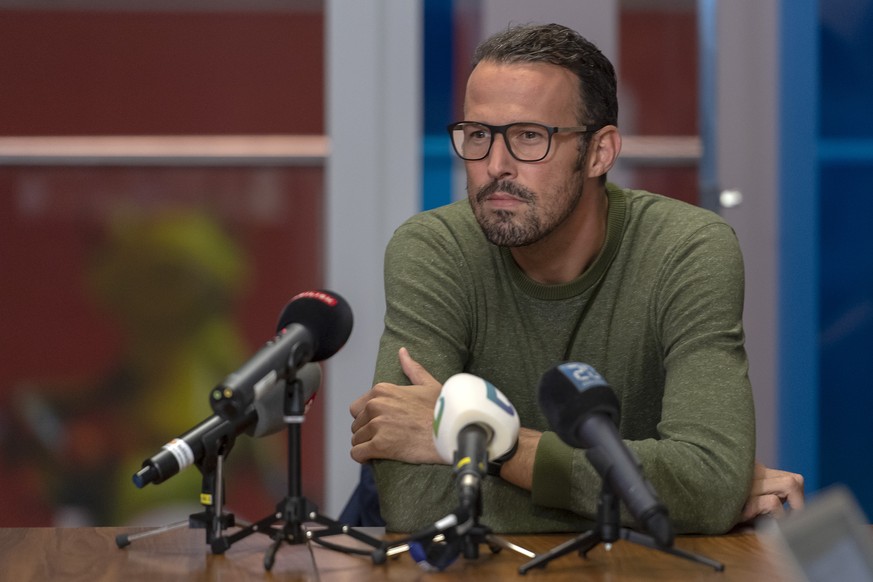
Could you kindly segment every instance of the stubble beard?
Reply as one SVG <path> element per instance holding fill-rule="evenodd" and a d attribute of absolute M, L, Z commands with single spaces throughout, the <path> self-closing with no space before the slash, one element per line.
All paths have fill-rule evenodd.
<path fill-rule="evenodd" d="M 480 188 L 470 200 L 476 218 L 487 240 L 495 245 L 505 247 L 524 247 L 540 241 L 566 220 L 575 209 L 581 199 L 582 194 L 581 183 L 575 191 L 564 197 L 565 204 L 558 215 L 545 222 L 549 217 L 542 216 L 536 193 L 521 185 L 508 181 L 494 181 Z M 490 212 L 485 209 L 484 204 L 488 196 L 496 192 L 505 192 L 527 203 L 523 211 L 519 212 L 503 209 L 498 209 Z"/>

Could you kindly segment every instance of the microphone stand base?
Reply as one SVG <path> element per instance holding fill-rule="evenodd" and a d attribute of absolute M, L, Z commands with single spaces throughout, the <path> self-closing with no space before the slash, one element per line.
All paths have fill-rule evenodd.
<path fill-rule="evenodd" d="M 607 482 L 603 481 L 598 504 L 597 520 L 594 528 L 575 538 L 561 544 L 549 551 L 536 557 L 519 568 L 519 573 L 523 575 L 533 568 L 538 567 L 544 568 L 548 562 L 578 549 L 580 556 L 585 557 L 588 551 L 600 543 L 611 544 L 617 540 L 622 539 L 679 557 L 710 566 L 717 571 L 724 571 L 724 565 L 712 559 L 679 549 L 672 546 L 672 529 L 669 533 L 669 545 L 657 543 L 653 537 L 620 526 L 619 513 L 619 500 Z"/>
<path fill-rule="evenodd" d="M 545 553 L 539 555 L 519 568 L 519 573 L 523 575 L 532 569 L 538 567 L 543 568 L 552 560 L 577 550 L 580 556 L 586 557 L 588 551 L 601 543 L 612 543 L 616 540 L 605 540 L 595 528 L 557 546 Z M 712 559 L 670 546 L 660 546 L 651 537 L 626 528 L 619 528 L 619 537 L 628 541 L 705 565 L 711 566 L 715 571 L 724 571 L 724 565 Z"/>
<path fill-rule="evenodd" d="M 260 533 L 268 536 L 274 541 L 264 555 L 264 569 L 270 571 L 275 562 L 275 557 L 282 544 L 297 545 L 311 541 L 330 549 L 343 552 L 371 556 L 375 563 L 384 563 L 386 555 L 385 543 L 379 540 L 320 514 L 314 504 L 304 497 L 287 497 L 278 504 L 275 512 L 233 533 L 214 540 L 211 545 L 213 553 L 221 554 L 228 550 L 234 543 L 254 533 Z M 323 539 L 336 535 L 347 535 L 374 548 L 374 550 L 367 550 L 334 544 Z M 309 529 L 303 526 L 307 521 L 326 526 L 322 529 Z M 281 526 L 276 524 L 283 522 Z"/>
<path fill-rule="evenodd" d="M 148 531 L 130 534 L 120 534 L 115 537 L 116 544 L 119 549 L 125 548 L 135 541 L 141 539 L 170 532 L 187 526 L 192 529 L 204 529 L 206 536 L 206 544 L 211 545 L 222 536 L 222 532 L 226 529 L 235 526 L 237 522 L 233 513 L 225 512 L 223 508 L 224 494 L 223 487 L 223 473 L 224 459 L 233 443 L 224 443 L 222 452 L 214 454 L 207 454 L 197 466 L 202 475 L 201 504 L 203 499 L 211 499 L 210 504 L 204 506 L 204 511 L 190 514 L 187 520 L 183 520 L 164 525 Z M 216 443 L 216 447 L 221 446 Z"/>
<path fill-rule="evenodd" d="M 536 554 L 493 533 L 490 528 L 476 522 L 462 532 L 457 531 L 463 526 L 454 526 L 441 532 L 428 528 L 400 541 L 387 545 L 384 550 L 388 556 L 393 557 L 407 550 L 420 566 L 429 571 L 443 571 L 461 554 L 468 560 L 478 559 L 481 545 L 486 544 L 493 555 L 504 549 L 510 550 L 529 558 L 534 558 Z"/>

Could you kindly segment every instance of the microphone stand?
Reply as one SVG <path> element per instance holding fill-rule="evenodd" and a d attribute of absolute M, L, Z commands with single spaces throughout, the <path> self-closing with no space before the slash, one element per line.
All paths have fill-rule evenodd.
<path fill-rule="evenodd" d="M 196 464 L 202 475 L 202 483 L 200 499 L 205 511 L 192 514 L 187 519 L 162 526 L 153 530 L 134 534 L 119 534 L 115 539 L 118 548 L 124 548 L 134 541 L 175 530 L 187 526 L 193 529 L 205 529 L 206 543 L 210 545 L 221 536 L 224 529 L 235 526 L 235 515 L 223 512 L 224 492 L 224 460 L 234 445 L 235 440 L 233 436 L 221 435 L 211 439 L 211 433 L 207 433 L 203 439 L 205 452 L 201 461 Z"/>
<path fill-rule="evenodd" d="M 268 572 L 273 567 L 276 554 L 283 543 L 294 545 L 305 543 L 310 540 L 337 551 L 370 555 L 375 563 L 384 563 L 386 556 L 383 542 L 320 514 L 315 504 L 302 495 L 301 476 L 301 425 L 305 418 L 305 406 L 302 382 L 294 377 L 287 379 L 284 403 L 284 420 L 287 426 L 288 444 L 288 493 L 277 505 L 273 513 L 228 536 L 219 537 L 211 541 L 212 552 L 222 554 L 234 543 L 254 533 L 260 533 L 270 536 L 273 542 L 264 555 L 264 567 Z M 371 552 L 355 548 L 348 548 L 327 542 L 321 539 L 335 535 L 347 535 L 376 549 Z M 303 527 L 304 522 L 313 522 L 326 526 L 323 530 L 308 530 Z M 275 524 L 282 522 L 281 527 Z"/>
<path fill-rule="evenodd" d="M 487 544 L 492 553 L 497 553 L 503 549 L 508 549 L 532 559 L 537 554 L 494 534 L 490 527 L 480 523 L 479 519 L 482 513 L 481 496 L 477 494 L 473 500 L 464 497 L 460 506 L 452 513 L 431 525 L 424 528 L 406 538 L 388 545 L 384 551 L 389 557 L 408 550 L 420 565 L 427 570 L 440 571 L 448 567 L 461 553 L 467 560 L 478 559 L 480 550 L 479 545 Z M 460 476 L 461 487 L 477 491 L 482 475 L 466 473 Z"/>
<path fill-rule="evenodd" d="M 545 568 L 548 562 L 578 549 L 579 556 L 586 557 L 587 552 L 600 543 L 604 543 L 607 550 L 611 549 L 613 542 L 622 539 L 702 564 L 707 565 L 720 572 L 724 570 L 724 565 L 712 559 L 673 547 L 660 545 L 650 536 L 620 526 L 619 511 L 619 499 L 604 480 L 598 504 L 597 524 L 594 528 L 536 557 L 519 568 L 519 573 L 523 575 L 535 567 Z"/>

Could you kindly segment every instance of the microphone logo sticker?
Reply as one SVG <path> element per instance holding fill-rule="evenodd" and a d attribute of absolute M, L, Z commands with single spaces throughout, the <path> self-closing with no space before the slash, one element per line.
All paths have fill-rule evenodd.
<path fill-rule="evenodd" d="M 439 429 L 445 407 L 445 397 L 441 395 L 438 399 L 434 417 L 433 425 L 433 429 L 434 437 L 438 437 Z"/>
<path fill-rule="evenodd" d="M 292 298 L 291 302 L 301 298 L 312 298 L 320 301 L 331 307 L 336 306 L 338 302 L 337 299 L 328 293 L 321 291 L 307 291 L 300 293 Z"/>
<path fill-rule="evenodd" d="M 579 391 L 583 391 L 595 386 L 602 386 L 606 385 L 605 379 L 591 366 L 587 364 L 575 362 L 558 365 L 558 369 L 574 383 Z"/>
<path fill-rule="evenodd" d="M 508 402 L 505 402 L 499 398 L 503 394 L 499 394 L 495 386 L 489 382 L 485 381 L 486 389 L 486 395 L 488 399 L 494 403 L 501 409 L 505 411 L 510 417 L 515 416 L 515 411 L 513 406 Z"/>

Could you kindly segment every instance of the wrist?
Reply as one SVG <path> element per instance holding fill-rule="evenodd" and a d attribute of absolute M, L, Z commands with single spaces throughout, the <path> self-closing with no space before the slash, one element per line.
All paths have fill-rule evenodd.
<path fill-rule="evenodd" d="M 516 453 L 518 449 L 518 440 L 516 440 L 512 448 L 508 451 L 496 459 L 492 460 L 489 460 L 487 471 L 488 475 L 499 477 L 504 463 L 510 460 Z"/>

